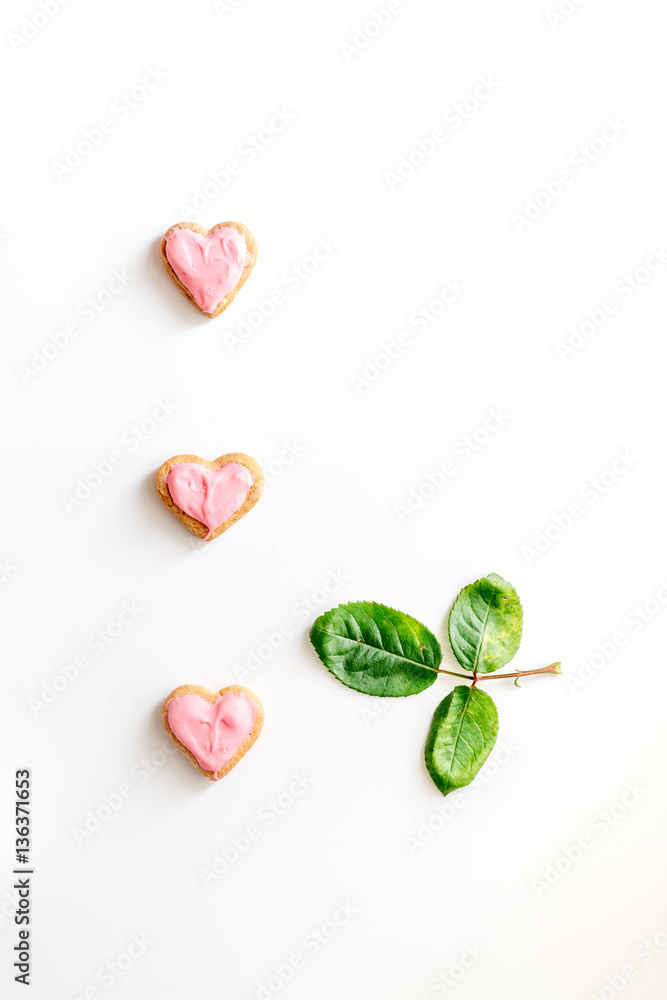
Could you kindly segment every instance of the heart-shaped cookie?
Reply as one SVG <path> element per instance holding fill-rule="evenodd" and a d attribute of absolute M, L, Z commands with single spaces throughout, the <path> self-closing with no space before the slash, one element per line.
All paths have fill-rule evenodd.
<path fill-rule="evenodd" d="M 215 693 L 199 685 L 183 685 L 172 691 L 163 705 L 162 718 L 166 731 L 174 742 L 204 776 L 214 781 L 221 779 L 237 764 L 255 742 L 263 726 L 264 712 L 262 704 L 254 693 L 239 684 L 226 687 Z"/>
<path fill-rule="evenodd" d="M 249 456 L 242 453 L 228 453 L 211 462 L 194 455 L 177 455 L 163 463 L 156 475 L 156 488 L 162 500 L 191 531 L 206 541 L 215 538 L 246 514 L 259 501 L 264 485 L 264 477 L 260 466 Z"/>
<path fill-rule="evenodd" d="M 251 273 L 257 260 L 257 244 L 250 230 L 239 222 L 223 222 L 208 230 L 194 223 L 184 222 L 173 225 L 164 235 L 161 245 L 161 254 L 167 271 L 178 286 L 206 316 L 215 317 L 222 313 L 232 301 Z"/>

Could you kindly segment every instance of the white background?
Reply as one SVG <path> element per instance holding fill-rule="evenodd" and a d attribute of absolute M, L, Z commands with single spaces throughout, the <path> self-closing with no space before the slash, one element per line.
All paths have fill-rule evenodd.
<path fill-rule="evenodd" d="M 658 259 L 665 232 L 664 22 L 656 3 L 587 0 L 558 22 L 545 2 L 406 1 L 380 31 L 369 20 L 385 3 L 238 0 L 237 4 L 73 0 L 45 22 L 35 2 L 4 6 L 2 271 L 4 444 L 2 796 L 0 976 L 12 997 L 26 995 L 12 980 L 13 780 L 17 767 L 34 771 L 33 998 L 312 998 L 559 1000 L 664 997 L 665 957 L 664 641 L 665 588 L 664 345 L 665 265 Z M 432 711 L 452 687 L 445 678 L 414 699 L 377 703 L 340 685 L 313 655 L 306 634 L 317 614 L 342 601 L 371 598 L 412 613 L 444 637 L 445 616 L 460 587 L 493 570 L 514 583 L 524 603 L 525 629 L 516 670 L 563 660 L 564 676 L 493 682 L 504 747 L 474 785 L 443 800 L 425 772 L 421 753 Z M 225 685 L 260 654 L 262 665 L 244 680 L 264 701 L 268 722 L 255 748 L 222 783 L 207 783 L 180 754 L 164 758 L 159 706 L 177 684 Z M 217 320 L 204 319 L 169 280 L 159 259 L 159 238 L 209 182 L 198 223 L 242 220 L 260 244 L 258 267 L 232 306 Z M 275 474 L 257 508 L 218 541 L 202 545 L 161 504 L 152 486 L 155 469 L 170 455 L 189 451 L 210 458 L 234 449 L 249 453 Z M 262 836 L 205 889 L 200 872 L 254 824 Z M 421 333 L 409 318 L 437 298 L 449 279 L 467 290 Z M 556 349 L 610 297 L 617 311 L 564 359 Z M 80 843 L 84 822 L 129 782 L 131 797 Z M 124 955 L 134 934 L 152 942 L 119 979 L 98 972 Z M 117 110 L 151 68 L 164 78 L 129 113 Z M 241 324 L 277 290 L 284 299 L 243 341 Z M 293 276 L 321 239 L 338 245 L 303 281 Z M 309 934 L 337 916 L 342 926 L 317 951 Z M 447 459 L 456 469 L 443 486 L 416 492 Z M 224 190 L 209 179 L 232 160 L 242 166 Z M 84 141 L 105 117 L 114 127 L 91 152 Z M 113 451 L 123 460 L 101 484 L 93 473 Z M 141 608 L 120 635 L 114 623 L 124 602 Z M 105 288 L 123 268 L 131 280 L 109 303 Z M 98 628 L 118 635 L 101 653 L 90 646 Z M 283 986 L 275 977 L 297 954 L 304 963 Z M 150 416 L 160 400 L 170 400 L 171 415 L 158 425 Z M 90 496 L 72 505 L 76 484 L 92 476 Z M 401 157 L 412 157 L 411 177 L 392 181 Z M 483 430 L 490 408 L 505 414 L 494 434 Z M 281 628 L 292 633 L 275 652 L 265 642 Z M 481 77 L 494 82 L 487 101 L 474 98 Z M 295 799 L 293 774 L 306 775 L 311 786 Z M 444 141 L 414 153 L 436 127 Z M 264 819 L 279 796 L 285 807 L 273 824 Z M 465 972 L 457 963 L 467 948 L 479 956 Z M 573 179 L 561 192 L 553 180 L 565 169 Z M 104 307 L 87 323 L 85 299 Z M 390 363 L 400 333 L 413 335 Z M 141 760 L 160 762 L 146 781 Z M 466 453 L 465 435 L 485 443 Z M 357 911 L 344 924 L 340 903 Z"/>

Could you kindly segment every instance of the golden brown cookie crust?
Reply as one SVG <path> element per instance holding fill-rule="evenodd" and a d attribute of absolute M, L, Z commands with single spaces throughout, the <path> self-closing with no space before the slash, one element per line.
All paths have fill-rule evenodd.
<path fill-rule="evenodd" d="M 251 231 L 244 225 L 237 222 L 230 221 L 217 224 L 209 230 L 202 227 L 195 223 L 183 222 L 175 224 L 166 231 L 161 242 L 161 255 L 165 266 L 171 278 L 181 290 L 202 313 L 211 318 L 217 317 L 228 307 L 244 284 L 255 266 L 258 254 L 258 249 L 256 241 Z M 242 273 L 236 285 L 218 304 L 212 312 L 205 312 L 197 303 L 188 289 L 180 280 L 173 269 L 166 255 L 166 242 L 170 233 L 177 229 L 186 228 L 203 235 L 211 235 L 222 226 L 234 229 L 244 238 L 246 247 L 246 259 Z"/>
<path fill-rule="evenodd" d="M 187 454 L 174 456 L 165 462 L 156 473 L 156 486 L 158 494 L 167 507 L 198 537 L 205 539 L 209 532 L 207 527 L 176 505 L 171 496 L 166 480 L 173 466 L 184 463 L 199 463 L 210 469 L 216 469 L 232 463 L 243 465 L 253 476 L 253 484 L 241 507 L 231 515 L 229 519 L 211 533 L 209 541 L 217 537 L 248 512 L 258 501 L 262 493 L 264 485 L 264 477 L 261 467 L 254 459 L 243 453 L 228 453 L 212 461 L 207 460 L 195 455 Z"/>
<path fill-rule="evenodd" d="M 172 740 L 181 751 L 186 755 L 201 774 L 213 781 L 219 780 L 231 771 L 256 741 L 263 727 L 265 715 L 262 703 L 252 691 L 240 685 L 232 685 L 224 688 L 215 693 L 204 687 L 197 685 L 182 685 L 172 691 L 165 701 L 162 710 L 162 718 L 165 729 Z M 171 729 L 168 718 L 168 706 L 174 698 L 194 694 L 212 703 L 225 694 L 243 694 L 250 698 L 256 709 L 256 716 L 253 728 L 248 738 L 241 744 L 232 758 L 220 769 L 216 772 L 203 769 L 191 751 L 180 742 Z"/>

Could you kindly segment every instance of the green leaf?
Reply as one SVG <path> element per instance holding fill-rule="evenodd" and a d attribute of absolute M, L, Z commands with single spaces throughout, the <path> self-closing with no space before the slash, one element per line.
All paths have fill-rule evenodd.
<path fill-rule="evenodd" d="M 489 673 L 495 671 L 509 662 L 518 650 L 522 632 L 522 607 L 518 596 L 512 585 L 496 574 L 491 574 L 462 589 L 456 599 L 450 613 L 448 630 L 451 647 L 458 661 L 464 669 L 479 673 Z"/>
<path fill-rule="evenodd" d="M 442 659 L 442 652 L 437 639 L 425 626 L 410 616 L 376 602 L 354 602 L 337 607 L 319 617 L 311 628 L 310 639 L 319 656 L 330 671 L 347 686 L 364 693 L 376 696 L 400 697 L 418 693 L 433 684 L 438 676 L 436 670 Z"/>
<path fill-rule="evenodd" d="M 456 687 L 439 705 L 434 715 L 426 742 L 425 755 L 426 766 L 433 781 L 444 795 L 469 784 L 476 776 L 495 745 L 498 729 L 498 716 L 495 704 L 490 696 L 476 687 L 462 685 Z"/>

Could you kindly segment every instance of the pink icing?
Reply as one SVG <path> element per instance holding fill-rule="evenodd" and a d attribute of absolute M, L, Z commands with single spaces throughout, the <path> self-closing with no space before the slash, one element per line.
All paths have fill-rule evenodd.
<path fill-rule="evenodd" d="M 246 256 L 246 245 L 244 237 L 231 227 L 220 227 L 210 234 L 202 234 L 186 228 L 173 229 L 166 239 L 165 250 L 168 261 L 182 284 L 189 290 L 199 307 L 206 313 L 212 312 L 220 302 L 237 284 L 243 272 Z"/>
<path fill-rule="evenodd" d="M 237 463 L 230 463 L 219 468 L 211 469 L 199 463 L 179 463 L 172 467 L 166 479 L 167 487 L 172 498 L 179 508 L 202 523 L 209 529 L 205 540 L 209 539 L 214 531 L 223 524 L 241 507 L 254 483 L 253 476 L 245 466 Z"/>
<path fill-rule="evenodd" d="M 255 703 L 244 693 L 228 693 L 218 697 L 213 704 L 196 694 L 189 694 L 174 698 L 168 705 L 168 719 L 171 730 L 177 738 L 195 757 L 204 770 L 216 772 L 225 766 L 251 734 L 257 715 Z"/>

